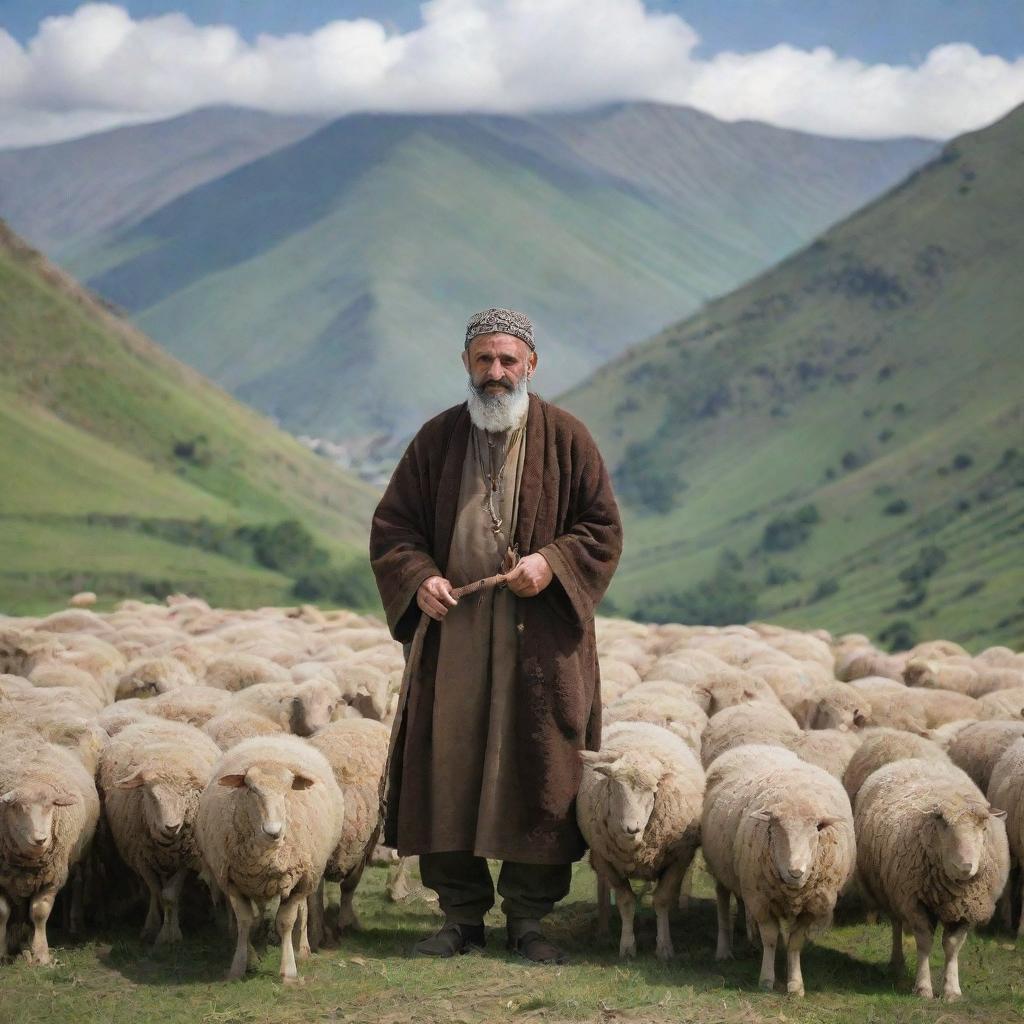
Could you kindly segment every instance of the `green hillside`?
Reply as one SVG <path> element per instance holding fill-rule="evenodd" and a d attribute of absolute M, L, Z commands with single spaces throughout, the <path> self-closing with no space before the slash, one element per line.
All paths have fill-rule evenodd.
<path fill-rule="evenodd" d="M 697 621 L 760 617 L 784 623 L 868 632 L 892 645 L 912 636 L 945 636 L 976 646 L 998 641 L 1024 647 L 1024 288 L 1024 107 L 994 125 L 952 141 L 931 164 L 782 264 L 611 363 L 559 400 L 585 420 L 600 440 L 626 511 L 627 548 L 609 596 L 614 607 L 641 615 Z"/>
<path fill-rule="evenodd" d="M 168 350 L 296 433 L 348 440 L 375 435 L 407 436 L 429 413 L 463 397 L 458 343 L 468 313 L 496 303 L 528 309 L 537 323 L 542 363 L 540 383 L 550 394 L 577 381 L 631 338 L 642 337 L 765 268 L 904 176 L 936 150 L 921 139 L 871 143 L 821 138 L 759 125 L 727 125 L 688 109 L 627 103 L 588 113 L 517 118 L 470 115 L 353 115 L 191 191 L 144 218 L 78 247 L 66 264 L 91 287 L 121 307 Z"/>
<path fill-rule="evenodd" d="M 340 567 L 363 559 L 375 492 L 304 449 L 295 440 L 171 358 L 27 246 L 0 221 L 0 480 L 0 614 L 51 607 L 77 588 L 96 589 L 105 599 L 186 589 L 217 600 L 245 605 L 287 601 L 295 577 L 310 567 L 302 544 L 317 549 L 312 557 Z"/>

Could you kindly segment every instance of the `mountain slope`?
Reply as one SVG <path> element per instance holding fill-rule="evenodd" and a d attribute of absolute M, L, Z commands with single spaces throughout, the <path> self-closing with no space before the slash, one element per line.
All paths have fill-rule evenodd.
<path fill-rule="evenodd" d="M 656 615 L 678 612 L 713 618 L 726 608 L 785 622 L 871 632 L 895 642 L 913 632 L 968 641 L 1024 643 L 1024 349 L 1019 332 L 1024 310 L 1019 268 L 1024 264 L 1024 107 L 989 128 L 952 141 L 934 162 L 779 266 L 624 355 L 560 399 L 592 427 L 612 468 L 627 515 L 627 548 L 610 597 L 620 608 Z"/>
<path fill-rule="evenodd" d="M 509 304 L 528 309 L 539 326 L 542 386 L 552 392 L 582 377 L 590 366 L 765 267 L 899 178 L 933 152 L 933 144 L 914 140 L 869 143 L 821 139 L 759 125 L 726 125 L 690 110 L 645 104 L 618 106 L 587 114 L 532 117 L 361 115 L 347 117 L 176 199 L 151 215 L 79 249 L 68 265 L 175 354 L 295 431 L 335 438 L 411 432 L 429 412 L 459 398 L 464 382 L 456 361 L 466 315 L 489 304 Z"/>
<path fill-rule="evenodd" d="M 0 151 L 0 213 L 19 234 L 57 260 L 72 254 L 83 239 L 140 219 L 184 193 L 235 168 L 308 135 L 324 122 L 319 118 L 275 115 L 236 108 L 206 108 L 161 122 L 121 128 L 57 144 Z"/>
<path fill-rule="evenodd" d="M 342 562 L 362 555 L 376 492 L 311 453 L 285 434 L 170 357 L 28 247 L 0 222 L 0 471 L 0 612 L 47 605 L 73 585 L 91 584 L 109 595 L 149 592 L 181 586 L 245 604 L 286 599 L 292 579 L 258 560 L 233 529 L 300 520 L 321 548 Z"/>

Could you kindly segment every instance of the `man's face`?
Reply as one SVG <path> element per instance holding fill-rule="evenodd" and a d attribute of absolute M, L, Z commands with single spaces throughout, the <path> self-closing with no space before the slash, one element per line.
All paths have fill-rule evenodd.
<path fill-rule="evenodd" d="M 499 395 L 514 390 L 523 378 L 532 374 L 537 364 L 537 355 L 522 339 L 503 333 L 494 332 L 478 336 L 472 340 L 468 349 L 462 353 L 463 362 L 474 387 L 484 395 Z"/>

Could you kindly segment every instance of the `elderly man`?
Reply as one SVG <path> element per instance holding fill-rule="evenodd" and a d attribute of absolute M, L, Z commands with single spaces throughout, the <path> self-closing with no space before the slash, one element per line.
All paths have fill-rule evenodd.
<path fill-rule="evenodd" d="M 604 463 L 591 435 L 577 419 L 527 390 L 538 363 L 531 321 L 511 309 L 487 309 L 469 319 L 462 358 L 469 377 L 469 398 L 423 425 L 404 454 L 372 519 L 370 557 L 392 636 L 406 644 L 406 669 L 385 781 L 385 841 L 404 855 L 419 854 L 423 883 L 437 892 L 445 921 L 440 931 L 415 945 L 420 955 L 449 956 L 484 946 L 483 918 L 495 899 L 486 857 L 503 861 L 497 885 L 507 922 L 508 948 L 537 963 L 564 962 L 564 954 L 540 931 L 540 921 L 569 890 L 572 863 L 585 852 L 573 810 L 581 774 L 578 751 L 600 746 L 600 693 L 593 615 L 619 561 L 622 537 L 618 511 Z M 503 584 L 456 597 L 452 591 L 512 567 Z"/>

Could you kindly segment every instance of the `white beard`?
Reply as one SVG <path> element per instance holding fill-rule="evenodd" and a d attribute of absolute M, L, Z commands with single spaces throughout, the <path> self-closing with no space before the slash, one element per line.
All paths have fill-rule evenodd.
<path fill-rule="evenodd" d="M 468 379 L 469 396 L 468 407 L 472 423 L 478 428 L 494 433 L 505 432 L 519 425 L 524 419 L 528 410 L 529 394 L 525 374 L 513 391 L 502 391 L 496 394 L 481 393 L 474 386 L 471 378 Z"/>

